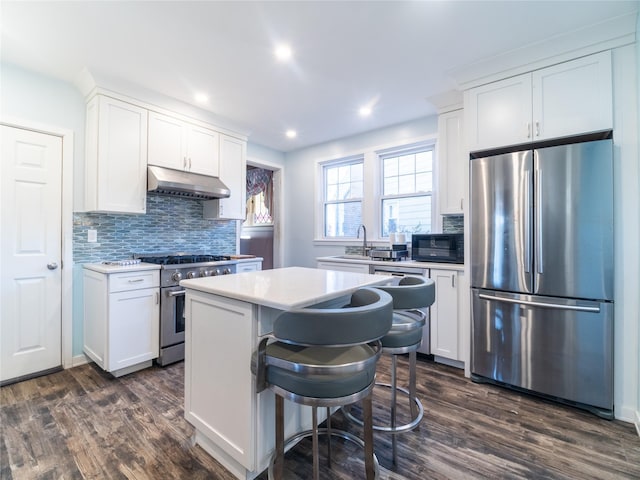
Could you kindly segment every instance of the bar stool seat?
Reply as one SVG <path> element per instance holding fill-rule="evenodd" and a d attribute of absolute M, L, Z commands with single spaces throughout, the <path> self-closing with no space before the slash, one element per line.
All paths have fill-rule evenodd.
<path fill-rule="evenodd" d="M 431 306 L 435 300 L 435 284 L 433 280 L 415 276 L 404 276 L 397 285 L 375 287 L 392 295 L 394 310 L 392 328 L 381 340 L 383 352 L 391 355 L 391 384 L 379 382 L 375 385 L 391 389 L 390 425 L 373 424 L 373 430 L 392 434 L 392 452 L 393 464 L 397 464 L 397 448 L 395 435 L 415 429 L 423 418 L 424 410 L 421 402 L 416 394 L 416 352 L 422 341 L 422 331 L 426 321 L 426 315 L 423 310 Z M 409 353 L 409 389 L 397 386 L 397 355 Z M 398 391 L 408 396 L 411 420 L 405 424 L 397 425 L 396 416 Z M 345 416 L 356 424 L 363 425 L 363 421 L 353 415 L 349 406 L 342 407 Z"/>
<path fill-rule="evenodd" d="M 284 451 L 289 444 L 310 435 L 313 440 L 313 479 L 319 479 L 318 433 L 326 433 L 329 443 L 327 458 L 330 466 L 331 460 L 331 436 L 339 436 L 364 448 L 366 478 L 370 480 L 378 477 L 378 464 L 373 449 L 371 394 L 375 384 L 376 363 L 382 351 L 381 339 L 391 328 L 393 314 L 392 297 L 385 292 L 371 288 L 362 288 L 353 293 L 350 304 L 343 308 L 335 309 L 300 309 L 284 312 L 275 319 L 272 339 L 265 339 L 260 343 L 254 364 L 258 392 L 269 387 L 276 395 L 276 447 L 269 466 L 269 478 L 281 479 L 283 474 Z M 360 400 L 364 403 L 364 442 L 348 432 L 331 429 L 330 409 Z M 312 429 L 296 435 L 285 443 L 284 436 L 284 399 L 312 407 Z M 318 429 L 317 407 L 327 407 L 327 429 Z"/>

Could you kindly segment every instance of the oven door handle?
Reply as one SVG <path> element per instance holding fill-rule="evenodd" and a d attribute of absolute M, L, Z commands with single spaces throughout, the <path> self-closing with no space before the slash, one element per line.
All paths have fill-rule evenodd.
<path fill-rule="evenodd" d="M 183 296 L 185 295 L 186 290 L 182 290 L 178 291 L 174 291 L 168 292 L 168 296 L 170 297 Z"/>

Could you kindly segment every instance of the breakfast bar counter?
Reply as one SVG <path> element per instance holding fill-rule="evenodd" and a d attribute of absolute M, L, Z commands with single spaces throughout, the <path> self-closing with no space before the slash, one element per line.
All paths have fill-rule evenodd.
<path fill-rule="evenodd" d="M 274 447 L 274 394 L 268 390 L 258 393 L 251 369 L 252 356 L 262 337 L 271 333 L 274 320 L 282 311 L 313 306 L 336 307 L 344 305 L 352 293 L 359 288 L 384 284 L 389 281 L 389 277 L 298 267 L 248 272 L 231 275 L 184 280 L 179 284 L 186 288 L 185 315 L 185 417 L 195 428 L 194 441 L 215 458 L 238 478 L 247 479 L 255 478 L 267 467 Z M 285 436 L 289 436 L 311 427 L 310 409 L 285 401 Z"/>

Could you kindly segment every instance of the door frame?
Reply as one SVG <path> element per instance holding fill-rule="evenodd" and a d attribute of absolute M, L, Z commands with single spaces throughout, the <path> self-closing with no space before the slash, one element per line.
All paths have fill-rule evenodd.
<path fill-rule="evenodd" d="M 284 166 L 282 165 L 247 156 L 246 165 L 266 169 L 273 171 L 274 212 L 276 216 L 276 221 L 273 226 L 273 240 L 274 244 L 273 251 L 273 268 L 279 268 L 283 267 L 284 257 L 284 249 L 282 232 L 285 223 L 284 216 L 284 192 L 282 186 L 284 183 Z M 240 234 L 243 221 L 239 221 L 238 225 L 237 246 L 237 251 L 240 252 Z"/>
<path fill-rule="evenodd" d="M 61 258 L 62 262 L 61 283 L 61 357 L 62 367 L 66 369 L 73 366 L 73 267 L 73 192 L 74 152 L 74 134 L 73 130 L 14 117 L 3 115 L 0 119 L 0 124 L 7 126 L 38 132 L 62 138 L 62 164 L 61 233 Z"/>

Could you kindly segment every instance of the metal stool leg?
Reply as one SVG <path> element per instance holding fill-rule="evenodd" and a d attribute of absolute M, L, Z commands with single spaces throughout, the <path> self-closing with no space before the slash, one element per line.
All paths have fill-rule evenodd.
<path fill-rule="evenodd" d="M 328 467 L 331 468 L 331 412 L 329 407 L 326 408 L 327 422 L 327 432 L 328 430 L 327 440 L 328 444 L 327 449 L 327 459 Z"/>
<path fill-rule="evenodd" d="M 318 429 L 317 412 L 317 408 L 314 404 L 312 407 L 312 429 L 313 433 L 312 440 L 313 471 L 313 480 L 319 480 L 319 460 L 318 437 Z"/>
<path fill-rule="evenodd" d="M 364 444 L 365 462 L 366 480 L 373 480 L 377 475 L 377 461 L 375 458 L 373 444 L 373 423 L 372 400 L 372 394 L 370 394 L 363 399 L 363 406 L 364 426 L 363 430 Z"/>
<path fill-rule="evenodd" d="M 283 476 L 284 452 L 284 398 L 278 395 L 275 395 L 275 438 L 276 436 L 275 447 L 274 474 L 275 480 L 282 480 Z"/>
<path fill-rule="evenodd" d="M 416 350 L 409 353 L 409 372 L 410 376 L 409 381 L 409 400 L 410 406 L 411 418 L 417 418 L 419 414 L 418 411 L 416 399 L 417 398 L 416 387 L 417 354 Z M 419 430 L 420 427 L 418 423 L 414 429 Z"/>
<path fill-rule="evenodd" d="M 391 429 L 396 429 L 397 396 L 397 356 L 392 354 L 391 381 Z M 397 446 L 396 435 L 392 435 L 392 461 L 393 465 L 397 465 Z"/>

